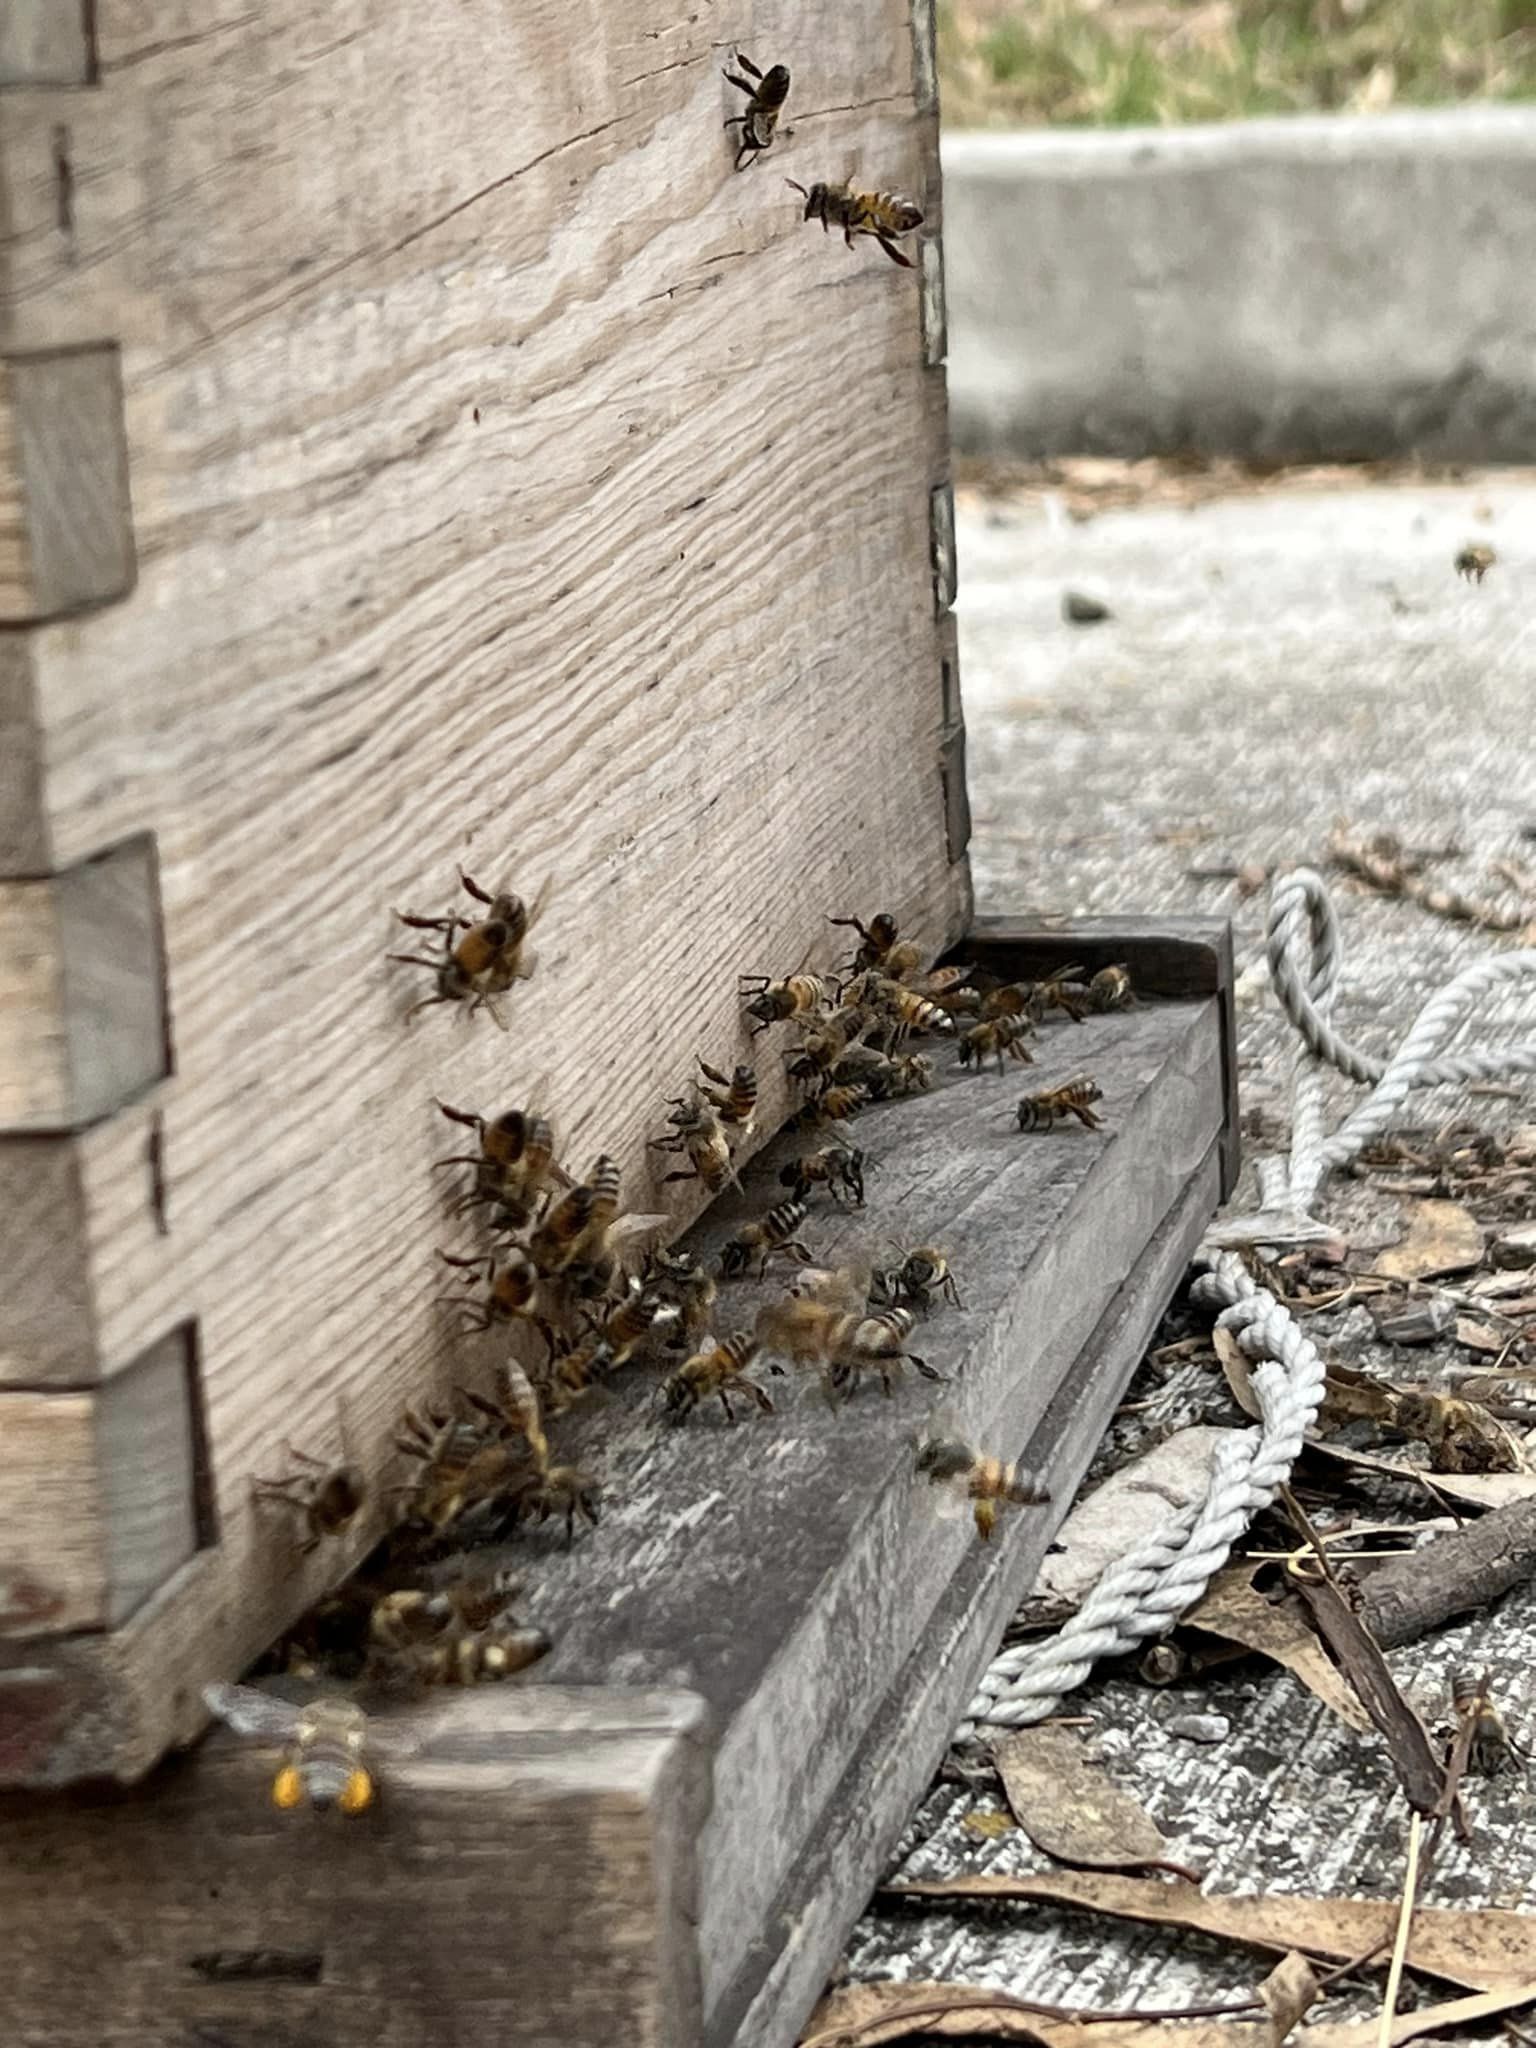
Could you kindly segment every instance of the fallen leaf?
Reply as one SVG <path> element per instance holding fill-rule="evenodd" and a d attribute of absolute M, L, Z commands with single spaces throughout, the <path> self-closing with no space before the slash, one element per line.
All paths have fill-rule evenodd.
<path fill-rule="evenodd" d="M 1164 1526 L 1173 1514 L 1205 1497 L 1214 1449 L 1231 1434 L 1223 1428 L 1200 1425 L 1176 1432 L 1148 1454 L 1119 1469 L 1074 1507 L 1058 1531 L 1055 1549 L 1044 1559 L 1033 1594 L 1081 1601 L 1108 1565 Z"/>
<path fill-rule="evenodd" d="M 893 1885 L 882 1888 L 890 1897 L 1035 1901 L 1200 1932 L 1282 1954 L 1295 1950 L 1325 1960 L 1347 1960 L 1379 1943 L 1389 1945 L 1396 1929 L 1399 1903 L 1278 1895 L 1206 1895 L 1183 1883 L 1110 1874 L 1061 1872 L 1030 1876 L 982 1874 Z M 1475 1991 L 1536 1978 L 1536 1915 L 1490 1908 L 1473 1911 L 1421 1906 L 1414 1915 L 1407 1953 L 1409 1967 Z"/>
<path fill-rule="evenodd" d="M 1324 1993 L 1309 1959 L 1297 1951 L 1291 1951 L 1259 1986 L 1259 1995 L 1270 2015 L 1274 2048 L 1278 2048 L 1310 2008 Z"/>
<path fill-rule="evenodd" d="M 1212 1345 L 1235 1401 L 1244 1414 L 1255 1420 L 1261 1419 L 1261 1409 L 1253 1389 L 1250 1365 L 1234 1333 L 1217 1324 L 1212 1330 Z"/>
<path fill-rule="evenodd" d="M 1010 1816 L 996 1809 L 966 1813 L 962 1825 L 971 1833 L 983 1839 L 995 1839 L 1015 1831 L 1015 1822 Z"/>
<path fill-rule="evenodd" d="M 1434 1754 L 1422 1722 L 1406 1702 L 1367 1626 L 1333 1581 L 1311 1582 L 1302 1578 L 1297 1585 L 1320 1633 L 1339 1663 L 1383 1739 L 1405 1795 L 1420 1815 L 1435 1812 L 1445 1787 L 1445 1771 Z"/>
<path fill-rule="evenodd" d="M 1489 1992 L 1396 2015 L 1388 2039 L 1395 2045 L 1513 2010 L 1536 2001 L 1536 1981 L 1499 1986 Z M 1378 2017 L 1359 2022 L 1323 2024 L 1303 2031 L 1296 2039 L 1307 2048 L 1372 2048 L 1381 2035 Z"/>
<path fill-rule="evenodd" d="M 1508 1333 L 1489 1323 L 1481 1321 L 1469 1315 L 1463 1314 L 1457 1317 L 1455 1328 L 1456 1341 L 1464 1347 L 1486 1355 L 1501 1356 L 1510 1342 Z"/>
<path fill-rule="evenodd" d="M 1527 1471 L 1464 1475 L 1430 1472 L 1427 1468 L 1308 1439 L 1306 1450 L 1345 1465 L 1385 1475 L 1406 1483 L 1420 1482 L 1432 1492 L 1462 1504 L 1487 1509 L 1510 1505 L 1536 1496 L 1536 1473 Z"/>
<path fill-rule="evenodd" d="M 1484 1253 L 1484 1232 L 1470 1211 L 1460 1203 L 1444 1200 L 1419 1200 L 1412 1205 L 1407 1233 L 1392 1249 L 1373 1255 L 1373 1269 L 1384 1277 L 1410 1280 L 1460 1272 L 1479 1265 Z"/>
<path fill-rule="evenodd" d="M 1295 1593 L 1273 1604 L 1255 1589 L 1252 1581 L 1264 1566 L 1250 1562 L 1229 1566 L 1219 1573 L 1198 1606 L 1183 1618 L 1182 1626 L 1197 1628 L 1267 1657 L 1293 1674 L 1355 1732 L 1367 1733 L 1372 1725 L 1358 1699 L 1321 1648 Z"/>
<path fill-rule="evenodd" d="M 1031 1841 L 1046 1854 L 1066 1864 L 1105 1870 L 1129 1870 L 1169 1866 L 1169 1847 L 1153 1819 L 1137 1801 L 1113 1783 L 1102 1765 L 1090 1757 L 1077 1732 L 1066 1728 L 1036 1727 L 997 1739 L 991 1750 L 1012 1812 Z"/>
<path fill-rule="evenodd" d="M 842 1987 L 829 1994 L 814 2011 L 799 2048 L 869 2048 L 919 2035 L 957 2034 L 1001 2040 L 1019 2040 L 1065 2046 L 1065 2034 L 1084 2030 L 1067 2028 L 1047 2033 L 1034 2014 L 1008 1995 L 981 1986 L 920 1982 L 867 1984 Z"/>

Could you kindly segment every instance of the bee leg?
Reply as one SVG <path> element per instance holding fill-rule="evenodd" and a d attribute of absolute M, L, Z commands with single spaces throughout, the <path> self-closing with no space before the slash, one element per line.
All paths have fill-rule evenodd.
<path fill-rule="evenodd" d="M 743 70 L 747 72 L 756 80 L 761 81 L 763 74 L 753 61 L 738 50 L 736 54 L 736 60 Z"/>
<path fill-rule="evenodd" d="M 960 1309 L 964 1307 L 960 1297 L 952 1275 L 946 1274 L 944 1279 L 941 1283 L 941 1290 L 954 1308 Z"/>
<path fill-rule="evenodd" d="M 909 1361 L 919 1373 L 929 1380 L 946 1384 L 948 1376 L 932 1366 L 926 1361 L 912 1354 L 906 1354 Z"/>
<path fill-rule="evenodd" d="M 460 865 L 457 871 L 461 885 L 474 899 L 483 904 L 490 905 L 494 898 L 474 881 Z"/>
<path fill-rule="evenodd" d="M 404 1021 L 408 1024 L 418 1012 L 428 1007 L 432 1007 L 456 999 L 440 995 L 422 999 L 411 1006 L 406 1012 Z"/>
<path fill-rule="evenodd" d="M 739 75 L 728 70 L 722 70 L 722 76 L 731 83 L 750 97 L 755 96 L 755 87 L 744 78 Z M 745 60 L 737 59 L 744 64 Z"/>
<path fill-rule="evenodd" d="M 979 1537 L 984 1541 L 990 1540 L 997 1516 L 997 1510 L 995 1502 L 978 1500 L 974 1505 L 974 1519 Z"/>
<path fill-rule="evenodd" d="M 911 260 L 894 245 L 886 236 L 877 234 L 876 238 L 891 260 L 901 267 L 912 268 Z"/>
<path fill-rule="evenodd" d="M 770 1414 L 774 1413 L 772 1401 L 763 1389 L 748 1382 L 743 1382 L 746 1390 L 762 1412 Z"/>
<path fill-rule="evenodd" d="M 442 964 L 442 961 L 429 959 L 423 956 L 415 956 L 401 955 L 391 953 L 386 956 L 389 961 L 404 964 L 409 964 L 427 968 L 435 972 Z"/>

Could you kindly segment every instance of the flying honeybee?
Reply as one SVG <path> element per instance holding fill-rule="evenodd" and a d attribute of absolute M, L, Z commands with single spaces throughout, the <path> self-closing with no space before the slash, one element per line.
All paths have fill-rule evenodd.
<path fill-rule="evenodd" d="M 1451 1684 L 1453 1706 L 1464 1731 L 1469 1730 L 1467 1754 L 1468 1766 L 1475 1774 L 1489 1778 L 1522 1766 L 1529 1760 L 1520 1746 L 1513 1740 L 1490 1696 L 1490 1673 L 1462 1667 L 1453 1674 Z"/>
<path fill-rule="evenodd" d="M 925 1312 L 931 1306 L 933 1293 L 940 1293 L 956 1308 L 963 1307 L 946 1253 L 930 1245 L 907 1251 L 893 1243 L 899 1263 L 874 1273 L 875 1291 L 886 1301 L 895 1306 L 911 1306 Z"/>
<path fill-rule="evenodd" d="M 497 1228 L 520 1229 L 531 1220 L 544 1193 L 556 1184 L 570 1187 L 570 1178 L 554 1159 L 555 1140 L 551 1123 L 537 1112 L 513 1109 L 489 1120 L 440 1102 L 437 1106 L 446 1118 L 474 1130 L 479 1143 L 479 1153 L 448 1156 L 434 1163 L 438 1166 L 468 1164 L 476 1169 L 471 1189 L 455 1206 L 461 1212 L 480 1205 L 492 1205 L 498 1212 L 493 1220 Z"/>
<path fill-rule="evenodd" d="M 429 968 L 436 977 L 436 993 L 414 1004 L 407 1015 L 442 1002 L 467 1002 L 469 1013 L 484 1006 L 501 1029 L 507 1027 L 494 999 L 533 972 L 534 961 L 526 951 L 526 938 L 545 907 L 550 887 L 547 881 L 531 909 L 518 895 L 500 892 L 490 895 L 460 868 L 460 884 L 474 900 L 488 909 L 488 916 L 478 921 L 451 912 L 437 919 L 396 911 L 395 916 L 407 926 L 440 934 L 444 952 L 436 959 L 391 953 L 390 960 Z"/>
<path fill-rule="evenodd" d="M 1021 1099 L 1016 1112 L 1018 1128 L 1024 1131 L 1046 1131 L 1070 1117 L 1075 1118 L 1089 1130 L 1099 1129 L 1103 1120 L 1090 1105 L 1102 1100 L 1102 1092 L 1091 1076 L 1079 1075 L 1051 1089 L 1038 1091 Z"/>
<path fill-rule="evenodd" d="M 1123 964 L 1115 964 L 1104 968 L 1095 973 L 1087 984 L 1087 1005 L 1091 1011 L 1101 1014 L 1131 1007 L 1135 999 L 1129 972 Z"/>
<path fill-rule="evenodd" d="M 774 1253 L 782 1253 L 804 1264 L 811 1264 L 812 1255 L 796 1236 L 808 1213 L 808 1204 L 804 1199 L 790 1198 L 778 1204 L 764 1216 L 744 1226 L 722 1247 L 722 1274 L 728 1278 L 744 1273 L 754 1257 L 758 1257 L 758 1276 L 762 1277 Z"/>
<path fill-rule="evenodd" d="M 746 77 L 725 69 L 724 77 L 748 96 L 748 104 L 743 113 L 726 120 L 724 127 L 741 126 L 742 136 L 734 167 L 738 171 L 756 161 L 757 156 L 769 148 L 790 89 L 790 72 L 786 66 L 776 63 L 765 74 L 739 50 L 736 59 Z"/>
<path fill-rule="evenodd" d="M 652 1251 L 647 1254 L 641 1277 L 644 1288 L 680 1314 L 680 1336 L 684 1342 L 697 1342 L 708 1328 L 710 1311 L 717 1294 L 716 1281 L 692 1252 Z"/>
<path fill-rule="evenodd" d="M 747 1013 L 755 1019 L 753 1034 L 776 1022 L 810 1014 L 822 1008 L 835 1006 L 838 1000 L 837 986 L 824 976 L 796 974 L 782 981 L 775 982 L 763 976 L 743 976 L 742 985 Z"/>
<path fill-rule="evenodd" d="M 905 1349 L 914 1317 L 903 1308 L 871 1313 L 866 1305 L 872 1276 L 866 1267 L 808 1273 L 797 1292 L 758 1311 L 756 1334 L 762 1353 L 821 1369 L 829 1398 L 853 1393 L 861 1373 L 878 1372 L 886 1395 L 891 1394 L 893 1373 L 908 1363 L 930 1380 L 943 1380 L 943 1374 Z"/>
<path fill-rule="evenodd" d="M 1465 580 L 1474 580 L 1480 584 L 1489 569 L 1496 564 L 1497 557 L 1494 548 L 1486 543 L 1474 542 L 1463 546 L 1456 555 L 1454 565 L 1457 574 Z"/>
<path fill-rule="evenodd" d="M 732 1391 L 745 1395 L 764 1412 L 772 1413 L 773 1404 L 764 1390 L 746 1375 L 759 1349 L 750 1332 L 742 1331 L 688 1358 L 662 1385 L 661 1398 L 665 1411 L 676 1420 L 684 1417 L 703 1401 L 711 1397 L 719 1398 L 728 1422 L 733 1424 L 735 1417 L 730 1398 Z"/>
<path fill-rule="evenodd" d="M 299 1554 L 310 1555 L 328 1537 L 345 1533 L 357 1520 L 366 1504 L 367 1486 L 361 1470 L 350 1464 L 331 1466 L 289 1444 L 289 1455 L 309 1469 L 279 1481 L 255 1480 L 254 1490 L 257 1500 L 281 1502 L 297 1510 L 307 1533 Z"/>
<path fill-rule="evenodd" d="M 282 1745 L 283 1753 L 271 1786 L 272 1804 L 289 1811 L 307 1803 L 317 1809 L 332 1807 L 351 1816 L 362 1812 L 374 1802 L 377 1786 L 366 1760 L 369 1752 L 407 1756 L 420 1746 L 423 1734 L 377 1727 L 350 1699 L 323 1696 L 301 1706 L 271 1694 L 243 1685 L 220 1683 L 204 1687 L 202 1697 L 210 1712 L 240 1736 Z"/>
<path fill-rule="evenodd" d="M 573 1214 L 561 1220 L 559 1212 L 581 1189 L 555 1204 L 529 1241 L 529 1250 L 543 1272 L 564 1272 L 578 1294 L 588 1297 L 605 1293 L 613 1281 L 620 1245 L 665 1227 L 670 1219 L 659 1213 L 618 1214 L 622 1178 L 617 1160 L 602 1154 L 595 1162 L 585 1185 L 591 1199 L 576 1204 Z M 580 1227 L 573 1238 L 569 1233 L 579 1221 Z"/>
<path fill-rule="evenodd" d="M 975 1066 L 979 1071 L 989 1057 L 996 1057 L 998 1072 L 1004 1071 L 1005 1057 L 1023 1063 L 1033 1063 L 1033 1057 L 1024 1042 L 1035 1027 L 1027 1015 L 1003 1013 L 983 1020 L 968 1028 L 960 1035 L 958 1049 L 961 1068 Z"/>
<path fill-rule="evenodd" d="M 493 1617 L 475 1627 L 466 1621 L 452 1590 L 405 1589 L 383 1596 L 371 1609 L 369 1624 L 375 1672 L 386 1676 L 395 1671 L 425 1685 L 469 1685 L 481 1680 L 501 1680 L 531 1666 L 549 1651 L 550 1642 L 543 1630 Z"/>
<path fill-rule="evenodd" d="M 980 1539 L 989 1541 L 1003 1504 L 1034 1505 L 1050 1502 L 1050 1491 L 1032 1474 L 1018 1464 L 977 1452 L 960 1439 L 946 1435 L 928 1435 L 920 1443 L 917 1455 L 917 1471 L 935 1486 L 946 1486 L 972 1504 L 975 1525 Z"/>
<path fill-rule="evenodd" d="M 804 1155 L 782 1168 L 779 1177 L 780 1184 L 792 1189 L 797 1199 L 804 1200 L 816 1187 L 823 1186 L 839 1203 L 846 1199 L 858 1208 L 864 1205 L 864 1180 L 865 1155 L 861 1149 L 830 1146 L 816 1152 Z"/>
<path fill-rule="evenodd" d="M 850 184 L 819 182 L 808 189 L 793 180 L 785 181 L 805 198 L 804 220 L 820 219 L 825 231 L 833 225 L 842 228 L 846 245 L 852 247 L 855 234 L 873 236 L 895 264 L 911 269 L 911 259 L 896 246 L 897 239 L 912 232 L 923 223 L 923 213 L 913 202 L 901 196 L 880 192 L 858 192 Z"/>

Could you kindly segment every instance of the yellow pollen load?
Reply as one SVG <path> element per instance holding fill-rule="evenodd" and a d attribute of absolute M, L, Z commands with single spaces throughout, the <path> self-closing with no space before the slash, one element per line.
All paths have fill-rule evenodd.
<path fill-rule="evenodd" d="M 351 1814 L 363 1811 L 373 1802 L 374 1786 L 370 1773 L 366 1769 L 358 1768 L 351 1773 L 337 1803 L 341 1811 Z"/>
<path fill-rule="evenodd" d="M 297 1766 L 289 1764 L 279 1770 L 272 1784 L 271 1795 L 273 1804 L 284 1810 L 295 1808 L 303 1802 L 305 1794 L 301 1772 Z"/>

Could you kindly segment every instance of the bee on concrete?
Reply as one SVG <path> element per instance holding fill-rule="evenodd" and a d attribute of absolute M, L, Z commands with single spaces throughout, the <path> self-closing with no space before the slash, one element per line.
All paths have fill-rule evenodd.
<path fill-rule="evenodd" d="M 700 1087 L 699 1092 L 718 1113 L 722 1121 L 734 1131 L 737 1144 L 745 1141 L 755 1130 L 755 1113 L 758 1096 L 758 1082 L 754 1067 L 738 1063 L 729 1079 L 700 1058 L 698 1062 L 708 1084 Z"/>
<path fill-rule="evenodd" d="M 765 1391 L 746 1375 L 759 1350 L 751 1333 L 742 1331 L 688 1358 L 661 1386 L 661 1399 L 665 1412 L 674 1419 L 682 1419 L 703 1401 L 713 1396 L 720 1400 L 729 1424 L 735 1420 L 730 1398 L 732 1391 L 745 1395 L 765 1413 L 772 1413 L 773 1405 Z"/>
<path fill-rule="evenodd" d="M 1086 986 L 1082 983 L 1083 967 L 1071 965 L 1030 986 L 1027 1005 L 1029 1013 L 1037 1023 L 1053 1010 L 1059 1010 L 1077 1024 L 1084 1022 L 1088 998 Z"/>
<path fill-rule="evenodd" d="M 1054 1088 L 1023 1097 L 1017 1106 L 1017 1127 L 1023 1131 L 1046 1131 L 1069 1117 L 1074 1117 L 1089 1130 L 1099 1129 L 1103 1120 L 1090 1106 L 1102 1099 L 1102 1093 L 1096 1082 L 1088 1075 L 1079 1075 Z"/>
<path fill-rule="evenodd" d="M 651 1149 L 687 1154 L 690 1164 L 688 1170 L 679 1170 L 663 1176 L 666 1183 L 699 1179 L 712 1195 L 731 1185 L 738 1185 L 727 1128 L 717 1110 L 696 1093 L 691 1102 L 679 1103 L 668 1120 L 676 1127 L 669 1137 L 648 1142 Z"/>
<path fill-rule="evenodd" d="M 439 1590 L 407 1589 L 388 1594 L 375 1602 L 368 1619 L 375 1674 L 387 1676 L 397 1671 L 425 1685 L 469 1685 L 481 1680 L 498 1681 L 529 1667 L 547 1653 L 551 1643 L 544 1631 L 491 1616 L 478 1623 L 467 1622 L 455 1589 Z"/>
<path fill-rule="evenodd" d="M 1005 1057 L 1023 1063 L 1033 1063 L 1033 1058 L 1024 1041 L 1034 1028 L 1031 1020 L 1023 1014 L 999 1014 L 969 1027 L 960 1035 L 958 1049 L 960 1067 L 981 1069 L 988 1058 L 995 1056 L 999 1073 L 1004 1070 Z"/>
<path fill-rule="evenodd" d="M 1493 1778 L 1507 1770 L 1522 1768 L 1528 1761 L 1528 1754 L 1514 1741 L 1490 1696 L 1490 1672 L 1463 1668 L 1453 1674 L 1451 1684 L 1453 1706 L 1464 1731 L 1470 1723 L 1470 1738 L 1467 1754 L 1469 1768 L 1477 1775 Z"/>
<path fill-rule="evenodd" d="M 209 1711 L 237 1735 L 283 1745 L 283 1753 L 269 1792 L 274 1806 L 289 1811 L 307 1803 L 318 1810 L 334 1807 L 343 1814 L 357 1815 L 373 1804 L 378 1788 L 365 1759 L 370 1751 L 404 1757 L 420 1746 L 424 1732 L 372 1727 L 361 1709 L 343 1697 L 321 1697 L 301 1706 L 255 1688 L 219 1682 L 203 1688 L 202 1698 Z"/>
<path fill-rule="evenodd" d="M 797 1199 L 804 1200 L 816 1187 L 823 1187 L 839 1202 L 846 1200 L 856 1207 L 863 1207 L 865 1153 L 860 1149 L 832 1146 L 803 1156 L 781 1168 L 779 1183 L 791 1189 Z"/>
<path fill-rule="evenodd" d="M 738 171 L 752 163 L 771 146 L 777 125 L 790 90 L 790 72 L 786 66 L 777 63 L 764 73 L 739 50 L 736 58 L 745 77 L 726 69 L 722 76 L 748 96 L 748 103 L 743 113 L 726 121 L 724 127 L 741 125 L 742 136 L 734 167 Z"/>
<path fill-rule="evenodd" d="M 859 934 L 860 944 L 849 965 L 855 974 L 871 969 L 883 970 L 888 956 L 898 940 L 898 927 L 895 918 L 888 913 L 880 913 L 866 926 L 857 918 L 834 917 L 827 920 L 835 926 L 853 929 Z"/>
<path fill-rule="evenodd" d="M 979 998 L 979 1017 L 983 1022 L 1005 1016 L 1019 1016 L 1030 1012 L 1032 988 L 1028 983 L 1014 982 L 993 987 Z"/>
<path fill-rule="evenodd" d="M 555 1185 L 571 1186 L 570 1178 L 554 1159 L 555 1136 L 548 1120 L 534 1111 L 510 1110 L 489 1120 L 440 1102 L 437 1106 L 446 1118 L 474 1130 L 480 1146 L 476 1154 L 448 1156 L 435 1162 L 437 1166 L 468 1164 L 475 1168 L 472 1187 L 455 1206 L 459 1213 L 487 1204 L 496 1208 L 495 1228 L 519 1230 L 531 1220 L 544 1193 Z"/>
<path fill-rule="evenodd" d="M 439 1251 L 438 1256 L 446 1265 L 466 1271 L 466 1285 L 479 1280 L 486 1288 L 485 1298 L 479 1304 L 458 1303 L 461 1325 L 465 1331 L 485 1330 L 499 1323 L 519 1319 L 541 1324 L 540 1267 L 527 1247 L 514 1243 L 500 1256 L 485 1254 L 463 1257 Z"/>
<path fill-rule="evenodd" d="M 779 1021 L 809 1015 L 821 1009 L 834 1007 L 838 1001 L 838 990 L 832 981 L 822 976 L 797 974 L 776 983 L 763 976 L 742 976 L 742 985 L 747 1013 L 755 1019 L 753 1034 Z"/>
<path fill-rule="evenodd" d="M 764 1216 L 742 1227 L 722 1248 L 722 1274 L 728 1278 L 744 1273 L 754 1257 L 758 1257 L 758 1278 L 764 1275 L 770 1260 L 777 1251 L 804 1264 L 810 1264 L 813 1257 L 796 1235 L 808 1212 L 808 1203 L 802 1199 L 791 1198 L 778 1204 Z"/>
<path fill-rule="evenodd" d="M 1128 1008 L 1134 1005 L 1135 998 L 1128 969 L 1123 965 L 1117 964 L 1103 968 L 1093 975 L 1087 985 L 1087 1006 L 1094 1014 L 1103 1014 Z"/>
<path fill-rule="evenodd" d="M 614 1359 L 612 1349 L 599 1331 L 591 1331 L 581 1342 L 569 1343 L 553 1352 L 549 1367 L 551 1407 L 557 1413 L 584 1395 L 613 1369 Z"/>
<path fill-rule="evenodd" d="M 344 1534 L 357 1520 L 366 1505 L 367 1485 L 361 1469 L 351 1464 L 332 1466 L 289 1444 L 289 1456 L 309 1469 L 279 1481 L 255 1480 L 254 1493 L 258 1501 L 277 1501 L 296 1509 L 307 1532 L 299 1555 L 310 1555 L 329 1537 Z"/>
<path fill-rule="evenodd" d="M 1463 546 L 1456 555 L 1454 565 L 1457 574 L 1464 579 L 1481 583 L 1488 570 L 1495 565 L 1497 558 L 1494 548 L 1486 543 L 1474 542 Z"/>
<path fill-rule="evenodd" d="M 708 1328 L 711 1309 L 717 1293 L 716 1281 L 692 1253 L 661 1250 L 648 1253 L 641 1275 L 642 1283 L 647 1292 L 679 1312 L 681 1341 L 697 1342 Z"/>
<path fill-rule="evenodd" d="M 945 1253 L 936 1247 L 926 1246 L 908 1251 L 893 1243 L 899 1263 L 874 1274 L 875 1292 L 885 1301 L 894 1306 L 911 1306 L 926 1313 L 937 1291 L 956 1309 L 963 1306 Z"/>
<path fill-rule="evenodd" d="M 974 1451 L 967 1443 L 948 1435 L 926 1435 L 917 1452 L 917 1471 L 935 1486 L 946 1486 L 972 1504 L 975 1526 L 982 1541 L 990 1540 L 1003 1504 L 1032 1505 L 1049 1503 L 1050 1493 L 1043 1483 L 1020 1465 Z"/>
<path fill-rule="evenodd" d="M 923 212 L 905 197 L 881 192 L 858 192 L 850 184 L 819 182 L 808 190 L 793 180 L 786 180 L 805 200 L 804 220 L 820 219 L 825 231 L 833 225 L 842 228 L 846 245 L 851 248 L 855 234 L 873 236 L 892 261 L 903 267 L 912 268 L 911 259 L 896 246 L 897 239 L 914 231 L 923 223 Z"/>
<path fill-rule="evenodd" d="M 428 968 L 436 976 L 436 993 L 414 1004 L 407 1013 L 408 1020 L 420 1009 L 447 1002 L 467 1002 L 469 1015 L 483 1006 L 502 1030 L 507 1027 L 494 999 L 533 973 L 534 961 L 526 951 L 527 937 L 545 907 L 550 885 L 547 881 L 531 909 L 518 895 L 500 892 L 491 896 L 460 868 L 460 885 L 490 913 L 479 921 L 452 913 L 437 919 L 396 911 L 398 920 L 410 927 L 440 934 L 444 949 L 438 958 L 392 954 L 389 959 Z"/>

